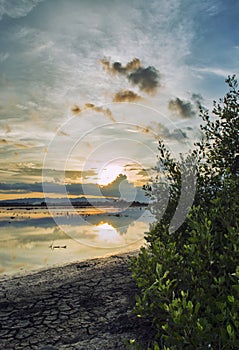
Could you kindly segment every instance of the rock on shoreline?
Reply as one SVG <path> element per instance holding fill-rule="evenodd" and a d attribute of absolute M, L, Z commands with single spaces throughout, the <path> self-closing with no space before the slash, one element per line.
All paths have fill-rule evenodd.
<path fill-rule="evenodd" d="M 137 288 L 128 269 L 129 258 L 137 254 L 137 251 L 105 258 L 95 259 L 53 268 L 18 277 L 9 277 L 2 281 L 0 289 L 0 348 L 7 350 L 27 349 L 38 350 L 59 350 L 63 349 L 76 350 L 95 350 L 126 349 L 125 339 L 139 338 L 143 340 L 150 331 L 150 324 L 138 318 L 131 313 L 134 303 L 134 296 L 137 292 Z"/>

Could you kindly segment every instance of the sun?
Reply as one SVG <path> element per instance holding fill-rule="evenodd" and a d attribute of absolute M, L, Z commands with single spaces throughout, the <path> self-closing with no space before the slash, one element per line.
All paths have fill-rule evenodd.
<path fill-rule="evenodd" d="M 116 178 L 119 174 L 123 173 L 123 167 L 117 164 L 111 164 L 104 166 L 100 171 L 98 175 L 98 183 L 100 186 L 104 186 L 107 185 L 116 179 Z"/>

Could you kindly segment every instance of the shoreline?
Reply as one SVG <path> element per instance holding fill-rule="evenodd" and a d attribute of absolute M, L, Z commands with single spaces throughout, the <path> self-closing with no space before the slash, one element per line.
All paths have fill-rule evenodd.
<path fill-rule="evenodd" d="M 135 316 L 132 312 L 134 304 L 134 297 L 137 292 L 137 287 L 132 279 L 128 266 L 131 257 L 136 256 L 140 250 L 136 250 L 125 253 L 112 255 L 102 258 L 96 258 L 43 269 L 18 276 L 7 276 L 1 281 L 0 290 L 0 318 L 2 326 L 0 330 L 0 347 L 8 350 L 27 349 L 38 350 L 48 349 L 60 350 L 67 349 L 71 350 L 116 349 L 127 349 L 123 341 L 137 337 L 143 340 L 150 331 L 150 325 Z"/>
<path fill-rule="evenodd" d="M 48 283 L 49 277 L 53 278 L 52 282 L 57 278 L 58 282 L 70 276 L 72 277 L 78 268 L 94 267 L 101 267 L 110 263 L 110 260 L 116 258 L 128 260 L 139 253 L 140 249 L 132 249 L 134 250 L 105 253 L 105 255 L 96 257 L 77 260 L 72 261 L 61 264 L 56 264 L 49 266 L 48 265 L 32 269 L 20 270 L 15 272 L 5 273 L 0 274 L 0 298 L 1 296 L 2 285 L 10 286 L 13 282 L 13 280 L 22 280 L 22 283 L 26 283 L 32 279 L 37 282 L 37 280 L 43 279 Z M 67 272 L 68 276 L 64 276 Z M 60 274 L 57 276 L 58 272 Z"/>
<path fill-rule="evenodd" d="M 99 255 L 91 258 L 88 258 L 76 259 L 72 261 L 67 261 L 61 264 L 60 263 L 56 263 L 52 265 L 48 265 L 26 269 L 20 269 L 17 271 L 4 272 L 0 273 L 0 284 L 3 283 L 7 282 L 12 279 L 19 278 L 30 278 L 30 276 L 42 273 L 42 274 L 50 272 L 49 270 L 57 269 L 61 270 L 62 269 L 66 269 L 72 267 L 76 264 L 86 263 L 90 265 L 91 265 L 91 262 L 110 258 L 116 256 L 122 256 L 127 255 L 131 256 L 137 255 L 138 252 L 139 254 L 140 248 L 136 248 L 138 249 L 133 249 L 126 251 L 122 249 L 120 249 L 117 253 L 117 249 L 112 252 L 107 253 L 103 255 Z M 1 286 L 0 289 L 1 291 Z"/>

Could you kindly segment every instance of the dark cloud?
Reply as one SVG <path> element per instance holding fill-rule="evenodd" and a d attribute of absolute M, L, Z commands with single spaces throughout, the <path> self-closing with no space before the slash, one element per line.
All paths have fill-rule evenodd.
<path fill-rule="evenodd" d="M 194 101 L 198 108 L 200 108 L 202 105 L 203 101 L 203 97 L 199 94 L 193 93 L 192 96 L 192 100 Z"/>
<path fill-rule="evenodd" d="M 121 90 L 121 91 L 115 94 L 113 98 L 113 102 L 133 102 L 137 101 L 141 99 L 141 96 L 137 94 L 130 90 Z"/>
<path fill-rule="evenodd" d="M 119 188 L 120 184 L 124 181 L 127 181 L 127 176 L 123 174 L 119 174 L 115 180 L 109 184 L 105 186 L 101 186 L 101 191 L 104 196 L 108 196 L 121 197 L 121 194 Z"/>
<path fill-rule="evenodd" d="M 126 74 L 135 70 L 136 70 L 141 67 L 141 63 L 139 59 L 137 58 L 135 58 L 131 61 L 126 64 L 126 66 L 124 66 L 119 62 L 115 62 L 111 64 L 109 59 L 105 58 L 101 60 L 102 65 L 105 70 L 112 74 L 117 73 L 121 73 Z"/>
<path fill-rule="evenodd" d="M 8 141 L 5 139 L 1 139 L 0 142 L 2 144 L 8 144 Z"/>
<path fill-rule="evenodd" d="M 179 116 L 183 118 L 191 118 L 195 116 L 196 115 L 195 106 L 189 101 L 181 100 L 181 99 L 177 97 L 176 99 L 172 100 L 169 101 L 168 106 L 169 110 L 170 110 Z"/>
<path fill-rule="evenodd" d="M 150 94 L 155 93 L 156 89 L 159 87 L 159 83 L 160 75 L 156 68 L 150 66 L 146 68 L 142 66 L 141 61 L 137 58 L 135 58 L 124 66 L 119 62 L 110 63 L 110 60 L 103 58 L 101 62 L 105 70 L 112 74 L 121 74 L 125 75 L 132 84 L 136 85 L 143 91 Z"/>
<path fill-rule="evenodd" d="M 56 180 L 63 179 L 70 182 L 72 180 L 81 180 L 83 177 L 86 181 L 89 177 L 93 177 L 97 175 L 93 167 L 92 169 L 82 171 L 76 170 L 65 170 L 48 169 L 44 169 L 44 178 L 45 177 Z M 15 177 L 19 177 L 19 175 L 24 176 L 31 177 L 35 177 L 37 178 L 42 177 L 43 171 L 42 167 L 34 167 L 22 165 L 21 163 L 14 169 L 15 175 L 12 176 Z"/>
<path fill-rule="evenodd" d="M 44 192 L 47 193 L 52 193 L 52 189 L 54 189 L 54 193 L 59 194 L 64 194 L 66 191 L 70 194 L 80 195 L 84 194 L 84 192 L 81 184 L 79 184 L 63 185 L 51 182 L 45 182 L 44 184 L 39 182 L 40 183 L 14 183 L 12 184 L 0 183 L 0 192 L 3 193 L 13 193 L 17 194 L 22 193 L 29 193 L 36 192 L 43 193 L 43 184 L 44 186 Z"/>
<path fill-rule="evenodd" d="M 148 93 L 154 93 L 158 87 L 159 85 L 159 77 L 160 79 L 159 73 L 154 67 L 150 66 L 146 68 L 145 68 L 140 67 L 135 71 L 128 75 L 128 77 L 129 81 L 135 85 L 138 85 L 140 89 Z"/>
<path fill-rule="evenodd" d="M 110 184 L 106 186 L 99 188 L 98 184 L 91 183 L 87 183 L 83 185 L 80 183 L 67 184 L 65 185 L 59 183 L 53 182 L 48 182 L 40 183 L 42 182 L 30 183 L 14 183 L 12 184 L 0 183 L 0 193 L 5 194 L 15 194 L 17 195 L 22 194 L 24 199 L 24 194 L 36 192 L 48 194 L 46 193 L 64 194 L 73 195 L 80 196 L 82 195 L 99 196 L 102 192 L 103 196 L 114 197 L 120 197 L 121 195 L 119 190 L 119 186 L 122 181 L 126 180 L 126 176 L 121 174 L 117 179 Z"/>
<path fill-rule="evenodd" d="M 0 192 L 5 193 L 21 193 L 38 192 L 42 192 L 42 183 L 26 184 L 28 183 L 16 183 L 12 184 L 0 183 Z"/>
<path fill-rule="evenodd" d="M 186 133 L 186 132 L 179 128 L 177 128 L 171 131 L 166 127 L 160 123 L 159 122 L 157 126 L 154 126 L 154 130 L 156 131 L 157 129 L 157 133 L 161 138 L 171 140 L 176 140 L 181 142 L 185 141 L 188 137 Z"/>
<path fill-rule="evenodd" d="M 78 115 L 80 113 L 81 113 L 82 110 L 81 109 L 78 105 L 76 105 L 72 107 L 71 110 L 73 113 L 73 114 Z"/>
<path fill-rule="evenodd" d="M 184 140 L 188 138 L 188 137 L 186 133 L 186 131 L 185 133 L 182 129 L 176 128 L 178 129 L 174 129 L 173 132 L 172 131 L 169 135 L 169 138 L 179 141 L 186 141 Z"/>
<path fill-rule="evenodd" d="M 15 194 L 17 199 L 21 194 L 21 199 L 10 200 L 13 201 L 25 201 L 31 203 L 36 203 L 38 199 L 39 199 L 40 203 L 43 199 L 42 198 L 24 198 L 24 194 L 33 193 L 44 193 L 47 198 L 49 193 L 55 193 L 57 197 L 57 195 L 65 195 L 65 199 L 67 196 L 65 194 L 83 197 L 91 196 L 91 198 L 95 197 L 99 199 L 99 195 L 109 198 L 111 197 L 115 199 L 120 198 L 125 194 L 127 199 L 127 195 L 132 192 L 137 191 L 136 195 L 135 200 L 145 200 L 144 196 L 144 192 L 141 191 L 141 187 L 136 187 L 131 183 L 127 179 L 126 175 L 120 174 L 115 180 L 106 186 L 100 186 L 97 184 L 92 183 L 84 184 L 79 183 L 63 185 L 64 184 L 57 184 L 56 182 L 32 183 L 14 183 L 12 184 L 0 183 L 0 194 Z M 57 202 L 57 198 L 49 198 L 47 203 L 52 203 Z M 121 185 L 123 185 L 123 191 L 121 186 Z M 60 200 L 60 196 L 58 199 Z"/>
<path fill-rule="evenodd" d="M 178 128 L 171 131 L 167 127 L 160 123 L 151 123 L 151 125 L 143 127 L 144 126 L 138 126 L 136 127 L 139 132 L 145 134 L 152 134 L 153 138 L 157 140 L 160 138 L 164 139 L 181 141 L 181 142 L 185 141 L 188 137 L 186 133 L 186 132 L 181 129 Z"/>
<path fill-rule="evenodd" d="M 114 63 L 113 63 L 112 67 L 111 67 L 113 71 L 120 72 L 126 72 L 126 67 L 123 67 L 121 63 L 120 62 L 116 62 Z"/>

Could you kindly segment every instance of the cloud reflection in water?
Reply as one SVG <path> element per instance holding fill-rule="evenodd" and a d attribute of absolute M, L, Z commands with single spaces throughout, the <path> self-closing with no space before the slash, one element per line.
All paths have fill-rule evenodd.
<path fill-rule="evenodd" d="M 148 230 L 148 226 L 150 221 L 149 214 L 139 216 L 139 209 L 135 208 L 128 210 L 126 214 L 119 215 L 115 214 L 94 215 L 90 216 L 90 220 L 78 226 L 78 221 L 71 218 L 70 222 L 66 216 L 61 216 L 61 225 L 57 226 L 54 220 L 43 212 L 41 217 L 40 209 L 36 219 L 29 212 L 29 217 L 20 219 L 15 208 L 15 217 L 11 219 L 8 211 L 8 218 L 4 212 L 8 210 L 1 208 L 0 227 L 1 227 L 0 248 L 0 274 L 5 273 L 12 273 L 35 269 L 39 268 L 97 257 L 112 253 L 116 253 L 139 248 L 143 243 L 144 232 Z M 53 246 L 57 246 L 59 249 L 49 249 Z M 65 234 L 70 231 L 71 235 Z M 66 246 L 65 250 L 60 248 Z"/>

